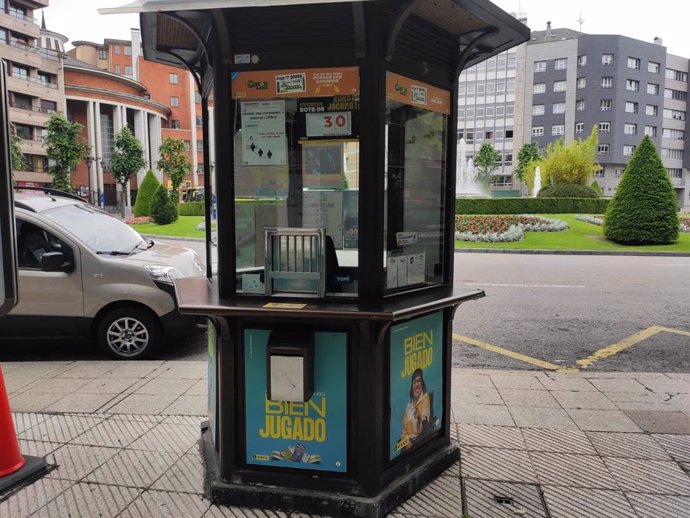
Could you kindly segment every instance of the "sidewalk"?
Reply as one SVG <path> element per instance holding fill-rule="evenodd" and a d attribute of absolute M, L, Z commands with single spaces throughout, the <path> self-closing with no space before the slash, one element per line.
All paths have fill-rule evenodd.
<path fill-rule="evenodd" d="M 521 371 L 453 369 L 452 430 L 461 447 L 461 462 L 390 514 L 391 518 L 459 518 L 465 513 L 472 518 L 514 517 L 575 518 L 682 518 L 690 516 L 690 374 L 580 372 L 569 374 Z M 215 506 L 202 497 L 202 463 L 197 444 L 206 409 L 206 362 L 137 362 L 19 362 L 2 364 L 22 453 L 43 456 L 58 467 L 48 475 L 0 503 L 0 517 L 215 517 L 288 518 L 287 513 Z"/>

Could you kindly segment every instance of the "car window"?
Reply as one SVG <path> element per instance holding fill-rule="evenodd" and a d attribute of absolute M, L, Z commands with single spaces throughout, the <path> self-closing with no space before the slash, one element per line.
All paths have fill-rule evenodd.
<path fill-rule="evenodd" d="M 118 219 L 87 204 L 76 204 L 50 209 L 40 214 L 54 221 L 81 241 L 93 251 L 99 253 L 109 253 L 126 254 L 133 253 L 140 249 L 146 249 L 146 243 L 140 234 Z"/>
<path fill-rule="evenodd" d="M 62 252 L 67 261 L 73 262 L 73 253 L 71 247 L 53 234 L 40 227 L 29 222 L 17 218 L 17 243 L 18 267 L 24 269 L 41 269 L 41 257 L 47 252 Z"/>

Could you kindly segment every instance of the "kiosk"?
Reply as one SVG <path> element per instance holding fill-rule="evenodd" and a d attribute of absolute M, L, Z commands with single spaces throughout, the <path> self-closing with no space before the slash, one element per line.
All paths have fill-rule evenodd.
<path fill-rule="evenodd" d="M 202 435 L 208 497 L 217 502 L 341 516 L 381 517 L 459 459 L 459 450 L 451 440 L 449 407 L 453 313 L 461 303 L 483 296 L 483 292 L 453 285 L 457 80 L 462 69 L 530 39 L 528 28 L 486 0 L 339 1 L 249 0 L 188 2 L 144 0 L 109 12 L 140 12 L 145 56 L 149 60 L 186 66 L 196 76 L 206 119 L 209 96 L 214 98 L 215 186 L 207 186 L 207 228 L 210 233 L 211 199 L 217 199 L 217 275 L 175 282 L 180 311 L 209 316 L 209 411 Z"/>

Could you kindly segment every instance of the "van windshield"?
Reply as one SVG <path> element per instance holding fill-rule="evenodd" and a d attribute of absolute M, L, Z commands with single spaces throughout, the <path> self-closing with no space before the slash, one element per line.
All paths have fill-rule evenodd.
<path fill-rule="evenodd" d="M 147 244 L 140 234 L 118 219 L 86 204 L 78 204 L 51 209 L 41 214 L 54 221 L 71 233 L 93 251 L 99 253 L 128 254 L 133 253 L 138 249 L 145 249 Z"/>

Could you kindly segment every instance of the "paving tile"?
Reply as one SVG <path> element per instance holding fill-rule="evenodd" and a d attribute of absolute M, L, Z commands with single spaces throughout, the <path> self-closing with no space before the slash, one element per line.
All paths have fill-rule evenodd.
<path fill-rule="evenodd" d="M 129 394 L 128 396 L 107 410 L 110 413 L 139 414 L 159 414 L 177 398 L 177 395 L 160 395 L 138 394 Z"/>
<path fill-rule="evenodd" d="M 547 516 L 544 510 L 538 486 L 534 485 L 475 480 L 466 480 L 465 485 L 465 490 L 468 514 L 469 516 L 485 518 L 513 518 L 521 515 L 535 518 Z M 513 503 L 503 504 L 497 502 L 496 497 L 510 498 Z"/>
<path fill-rule="evenodd" d="M 204 471 L 202 457 L 198 454 L 185 454 L 153 484 L 152 489 L 186 493 L 190 493 L 203 494 L 203 481 Z"/>
<path fill-rule="evenodd" d="M 206 361 L 169 361 L 157 369 L 157 377 L 163 378 L 186 379 L 202 379 L 206 378 L 208 371 L 208 366 Z"/>
<path fill-rule="evenodd" d="M 69 394 L 77 390 L 91 381 L 91 379 L 79 378 L 50 378 L 37 381 L 31 388 L 31 393 L 34 394 L 46 393 L 55 394 L 59 393 L 64 395 Z"/>
<path fill-rule="evenodd" d="M 597 389 L 589 380 L 569 375 L 558 375 L 548 374 L 538 380 L 548 390 L 573 391 L 597 391 Z"/>
<path fill-rule="evenodd" d="M 83 481 L 88 482 L 135 487 L 146 489 L 159 478 L 179 459 L 180 455 L 167 453 L 129 450 L 123 450 L 113 457 L 86 477 Z"/>
<path fill-rule="evenodd" d="M 96 446 L 75 445 L 67 444 L 53 451 L 51 457 L 57 465 L 57 469 L 51 472 L 49 477 L 75 481 L 79 481 L 118 453 L 119 449 Z"/>
<path fill-rule="evenodd" d="M 499 392 L 506 405 L 511 406 L 528 406 L 539 407 L 560 408 L 560 404 L 552 396 L 547 390 L 532 390 L 505 388 L 500 388 Z"/>
<path fill-rule="evenodd" d="M 690 414 L 690 394 L 677 394 L 673 395 L 670 395 L 670 398 L 668 395 L 664 401 L 676 409 L 681 411 L 687 414 Z"/>
<path fill-rule="evenodd" d="M 497 389 L 490 387 L 463 387 L 452 391 L 452 401 L 465 405 L 473 404 L 492 405 L 503 405 L 504 403 Z"/>
<path fill-rule="evenodd" d="M 670 457 L 679 462 L 690 462 L 690 435 L 655 434 L 651 436 L 672 456 Z"/>
<path fill-rule="evenodd" d="M 690 416 L 678 411 L 665 411 L 629 410 L 625 412 L 643 431 L 654 433 L 690 434 Z"/>
<path fill-rule="evenodd" d="M 642 431 L 626 414 L 619 410 L 576 409 L 566 409 L 569 415 L 581 430 L 590 431 L 636 432 Z"/>
<path fill-rule="evenodd" d="M 543 429 L 523 428 L 521 431 L 526 444 L 527 449 L 531 451 L 596 455 L 597 453 L 590 441 L 585 432 L 578 430 L 549 430 Z"/>
<path fill-rule="evenodd" d="M 78 394 L 120 394 L 128 391 L 138 384 L 141 381 L 140 378 L 122 378 L 118 379 L 110 378 L 99 378 L 93 380 L 80 388 L 75 392 Z"/>
<path fill-rule="evenodd" d="M 120 379 L 129 378 L 144 378 L 158 369 L 165 362 L 156 360 L 139 360 L 135 361 L 118 362 L 120 366 L 107 373 L 102 376 L 104 378 Z"/>
<path fill-rule="evenodd" d="M 199 429 L 195 427 L 190 426 L 163 423 L 155 426 L 129 445 L 127 449 L 175 453 L 185 453 L 197 444 L 200 439 Z"/>
<path fill-rule="evenodd" d="M 103 422 L 103 418 L 80 415 L 55 415 L 40 423 L 26 431 L 17 435 L 21 438 L 31 440 L 62 443 L 65 443 L 80 435 L 84 432 Z"/>
<path fill-rule="evenodd" d="M 39 362 L 32 361 L 28 362 L 13 362 L 13 364 L 16 368 L 11 374 L 18 374 L 30 378 L 48 378 L 53 377 L 69 369 L 76 364 L 75 362 L 69 361 L 41 361 Z"/>
<path fill-rule="evenodd" d="M 586 433 L 600 456 L 660 460 L 670 461 L 671 457 L 668 454 L 657 442 L 654 438 L 646 434 L 632 433 L 594 432 Z"/>
<path fill-rule="evenodd" d="M 410 498 L 398 506 L 395 510 L 396 513 L 404 515 L 407 514 L 414 516 L 424 515 L 442 518 L 457 518 L 462 509 L 461 488 L 461 484 L 460 480 L 449 477 L 438 477 Z"/>
<path fill-rule="evenodd" d="M 507 388 L 531 390 L 543 390 L 545 387 L 539 380 L 537 376 L 530 374 L 523 374 L 517 375 L 500 375 L 502 374 L 491 375 L 491 378 L 496 387 L 501 388 Z"/>
<path fill-rule="evenodd" d="M 678 518 L 686 516 L 690 505 L 690 497 L 665 495 L 653 495 L 647 494 L 627 493 L 627 497 L 640 518 Z"/>
<path fill-rule="evenodd" d="M 149 421 L 139 421 L 108 419 L 99 424 L 69 442 L 73 444 L 101 446 L 120 448 L 127 446 L 153 428 L 157 423 Z"/>
<path fill-rule="evenodd" d="M 54 451 L 63 445 L 60 443 L 56 443 L 36 441 L 22 439 L 18 439 L 21 454 L 25 455 L 41 457 L 46 457 Z M 47 459 L 49 463 L 53 464 L 52 459 Z"/>
<path fill-rule="evenodd" d="M 690 496 L 690 477 L 680 469 L 677 463 L 661 461 L 605 457 L 603 460 L 620 487 L 625 491 L 659 494 L 672 494 L 686 496 Z"/>
<path fill-rule="evenodd" d="M 99 378 L 118 367 L 121 365 L 119 361 L 81 361 L 75 363 L 73 366 L 57 374 L 54 378 Z"/>
<path fill-rule="evenodd" d="M 569 430 L 576 430 L 577 426 L 566 412 L 565 410 L 558 408 L 544 408 L 524 406 L 512 406 L 508 408 L 517 426 L 524 428 L 539 428 Z"/>
<path fill-rule="evenodd" d="M 152 518 L 192 517 L 199 517 L 205 515 L 210 506 L 210 502 L 204 499 L 199 495 L 184 493 L 173 493 L 162 491 L 149 490 L 144 492 L 125 509 L 120 516 L 122 518 L 139 518 L 143 517 Z"/>
<path fill-rule="evenodd" d="M 603 391 L 603 394 L 611 401 L 615 403 L 620 402 L 656 403 L 664 404 L 664 399 L 659 395 L 647 390 L 644 390 L 639 392 L 613 392 Z"/>
<path fill-rule="evenodd" d="M 208 400 L 207 396 L 199 396 L 183 395 L 178 398 L 161 412 L 162 414 L 171 415 L 205 416 L 208 412 Z"/>
<path fill-rule="evenodd" d="M 682 379 L 674 379 L 663 377 L 665 378 L 647 379 L 643 379 L 639 381 L 648 388 L 657 393 L 681 394 L 690 394 L 690 382 Z"/>
<path fill-rule="evenodd" d="M 207 417 L 195 416 L 174 415 L 170 415 L 165 417 L 160 421 L 165 424 L 176 424 L 181 425 L 192 426 L 198 432 L 200 428 L 201 423 L 207 420 Z"/>
<path fill-rule="evenodd" d="M 207 396 L 208 392 L 208 382 L 206 379 L 202 379 L 195 382 L 185 393 L 185 395 L 194 395 Z"/>
<path fill-rule="evenodd" d="M 254 508 L 250 508 L 230 506 L 225 506 L 212 504 L 202 518 L 244 518 L 248 517 L 255 518 L 288 518 L 287 514 L 281 511 L 265 510 Z M 289 518 L 300 518 L 300 513 L 291 513 Z M 387 515 L 387 518 L 395 518 L 396 513 Z M 408 516 L 410 515 L 397 514 L 398 517 Z"/>
<path fill-rule="evenodd" d="M 33 513 L 72 485 L 72 482 L 47 477 L 43 477 L 15 493 L 6 500 L 0 502 L 0 517 L 5 518 L 25 518 Z"/>
<path fill-rule="evenodd" d="M 674 407 L 667 403 L 654 403 L 650 402 L 646 403 L 640 402 L 628 402 L 622 401 L 620 402 L 615 402 L 616 407 L 621 410 L 625 412 L 630 410 L 637 411 L 659 411 L 657 412 L 673 411 Z"/>
<path fill-rule="evenodd" d="M 440 476 L 445 476 L 457 479 L 461 479 L 461 466 L 459 460 L 452 465 L 448 468 L 442 472 Z"/>
<path fill-rule="evenodd" d="M 505 426 L 514 426 L 515 424 L 507 407 L 500 405 L 462 405 L 453 403 L 452 408 L 453 416 L 456 422 L 460 423 Z"/>
<path fill-rule="evenodd" d="M 665 374 L 656 372 L 627 372 L 619 371 L 621 372 L 603 371 L 599 372 L 595 371 L 585 371 L 581 374 L 588 379 L 599 379 L 603 378 L 612 379 L 623 379 L 628 378 L 641 380 L 646 379 L 668 379 Z"/>
<path fill-rule="evenodd" d="M 48 414 L 26 412 L 14 412 L 12 415 L 16 433 L 22 432 L 50 418 L 52 416 Z"/>
<path fill-rule="evenodd" d="M 608 518 L 634 518 L 635 514 L 623 493 L 619 491 L 610 490 L 547 486 L 544 489 L 544 496 L 551 518 L 576 518 L 585 517 Z"/>
<path fill-rule="evenodd" d="M 17 375 L 13 376 L 14 372 L 4 377 L 6 392 L 11 396 L 19 394 L 29 389 L 32 384 L 37 382 L 41 379 L 37 377 L 22 376 L 20 372 L 15 371 Z"/>
<path fill-rule="evenodd" d="M 30 392 L 24 392 L 20 393 L 15 393 L 9 396 L 10 409 L 15 412 L 40 412 L 64 397 L 64 393 L 43 393 L 37 394 Z"/>
<path fill-rule="evenodd" d="M 528 452 L 533 463 L 539 482 L 544 485 L 566 486 L 597 489 L 619 489 L 615 481 L 602 460 L 596 456 L 541 452 Z"/>
<path fill-rule="evenodd" d="M 192 379 L 152 378 L 154 379 L 147 379 L 145 383 L 134 391 L 134 393 L 143 394 L 171 394 L 182 395 L 197 382 Z"/>
<path fill-rule="evenodd" d="M 457 426 L 459 430 L 458 442 L 462 445 L 514 449 L 525 449 L 526 447 L 520 429 L 513 427 L 505 427 L 465 424 L 461 424 Z"/>
<path fill-rule="evenodd" d="M 471 447 L 463 447 L 461 454 L 461 468 L 463 477 L 499 481 L 523 483 L 536 483 L 537 479 L 529 457 L 527 451 L 491 448 Z"/>
<path fill-rule="evenodd" d="M 453 369 L 451 381 L 452 388 L 459 387 L 494 387 L 493 383 L 489 375 L 472 373 L 465 371 L 458 371 L 457 369 Z"/>
<path fill-rule="evenodd" d="M 608 379 L 602 378 L 604 379 L 592 379 L 588 381 L 602 392 L 625 392 L 638 393 L 645 390 L 645 386 L 636 379 L 619 379 L 621 378 Z"/>
<path fill-rule="evenodd" d="M 87 413 L 96 412 L 114 398 L 114 394 L 89 394 L 71 393 L 45 408 L 45 412 L 56 412 L 60 413 L 71 412 L 80 412 Z"/>
<path fill-rule="evenodd" d="M 615 410 L 616 406 L 610 401 L 602 393 L 598 392 L 585 391 L 581 392 L 573 391 L 553 391 L 551 393 L 558 402 L 566 409 L 594 409 Z"/>
<path fill-rule="evenodd" d="M 52 518 L 60 516 L 73 518 L 112 517 L 116 516 L 140 494 L 140 490 L 125 487 L 97 484 L 77 483 L 64 491 L 33 515 L 38 518 Z"/>

